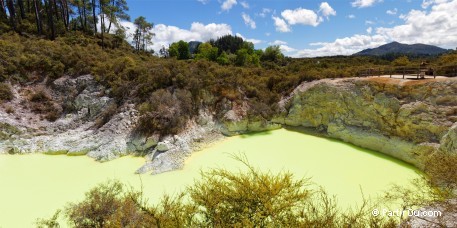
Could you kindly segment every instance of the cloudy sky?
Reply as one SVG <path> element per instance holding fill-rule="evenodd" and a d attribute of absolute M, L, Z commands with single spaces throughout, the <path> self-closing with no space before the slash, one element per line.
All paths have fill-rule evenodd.
<path fill-rule="evenodd" d="M 457 0 L 327 0 L 323 1 L 313 0 L 127 0 L 130 9 L 129 13 L 133 19 L 141 15 L 154 24 L 153 32 L 155 33 L 153 49 L 157 50 L 161 47 L 180 40 L 191 41 L 205 41 L 227 34 L 236 35 L 254 43 L 257 49 L 262 49 L 271 45 L 280 45 L 281 49 L 286 55 L 294 57 L 304 57 L 338 55 L 349 55 L 364 49 L 378 46 L 393 41 L 405 43 L 422 43 L 435 45 L 445 48 L 455 49 L 457 45 Z M 124 22 L 124 25 L 131 28 L 131 23 Z"/>

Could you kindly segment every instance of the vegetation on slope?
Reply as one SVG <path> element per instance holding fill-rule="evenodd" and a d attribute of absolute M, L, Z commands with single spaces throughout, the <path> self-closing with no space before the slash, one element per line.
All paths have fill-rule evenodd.
<path fill-rule="evenodd" d="M 275 174 L 260 171 L 251 166 L 245 159 L 237 158 L 246 165 L 246 169 L 235 173 L 222 169 L 213 169 L 202 173 L 202 178 L 176 196 L 165 195 L 160 202 L 152 206 L 146 202 L 147 192 L 130 190 L 120 182 L 110 182 L 99 185 L 86 193 L 86 198 L 80 202 L 68 204 L 63 213 L 69 225 L 73 227 L 259 227 L 400 227 L 407 227 L 407 217 L 381 215 L 377 216 L 372 216 L 372 210 L 384 208 L 382 204 L 364 200 L 363 204 L 350 210 L 342 210 L 337 204 L 335 198 L 328 195 L 324 190 L 313 185 L 309 179 L 295 179 L 291 173 L 286 172 Z M 426 206 L 439 206 L 444 213 L 457 213 L 457 204 L 451 204 L 447 199 L 455 197 L 456 172 L 451 162 L 455 162 L 456 156 L 449 157 L 440 155 L 444 160 L 432 158 L 427 161 L 432 170 L 428 171 L 423 179 L 413 181 L 415 188 L 395 186 L 387 192 L 381 202 L 387 202 L 390 200 L 399 201 L 402 210 L 414 209 Z M 55 217 L 48 219 L 42 219 L 37 222 L 40 227 L 57 227 L 57 221 L 60 211 L 57 211 Z M 424 218 L 438 226 L 443 225 L 447 222 L 439 219 L 433 221 L 429 218 Z M 445 177 L 439 176 L 446 169 L 453 172 L 447 173 Z"/>

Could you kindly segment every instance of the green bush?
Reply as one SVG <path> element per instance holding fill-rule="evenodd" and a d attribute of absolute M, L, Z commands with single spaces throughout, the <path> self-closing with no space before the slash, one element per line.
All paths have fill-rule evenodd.
<path fill-rule="evenodd" d="M 13 94 L 9 85 L 5 83 L 0 83 L 0 103 L 3 103 L 5 101 L 9 101 L 13 99 Z"/>
<path fill-rule="evenodd" d="M 331 197 L 321 188 L 315 188 L 308 179 L 295 179 L 292 174 L 285 172 L 274 174 L 257 170 L 246 162 L 239 159 L 246 164 L 244 171 L 233 173 L 223 169 L 215 169 L 203 172 L 201 178 L 183 192 L 173 197 L 165 195 L 160 202 L 152 206 L 146 203 L 146 192 L 126 191 L 126 187 L 118 182 L 110 182 L 99 185 L 89 191 L 83 201 L 69 204 L 64 211 L 65 216 L 69 224 L 76 227 L 398 227 L 398 222 L 383 216 L 371 216 L 371 209 L 375 206 L 366 202 L 354 210 L 344 211 L 337 207 L 335 199 Z M 40 219 L 38 225 L 57 225 L 59 210 L 51 219 Z"/>

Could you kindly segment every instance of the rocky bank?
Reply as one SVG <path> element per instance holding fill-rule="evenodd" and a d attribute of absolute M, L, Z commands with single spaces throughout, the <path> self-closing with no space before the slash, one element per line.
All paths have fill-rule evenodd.
<path fill-rule="evenodd" d="M 232 118 L 224 123 L 229 135 L 261 128 L 267 129 L 281 126 L 300 126 L 314 129 L 327 136 L 345 141 L 358 146 L 387 154 L 421 168 L 420 157 L 435 152 L 457 153 L 457 78 L 417 80 L 407 80 L 384 78 L 351 78 L 347 79 L 327 79 L 304 83 L 299 86 L 287 97 L 281 100 L 280 105 L 282 113 L 269 121 L 265 121 L 261 124 L 241 118 Z"/>
<path fill-rule="evenodd" d="M 0 106 L 0 153 L 28 153 L 41 152 L 50 154 L 87 155 L 100 161 L 106 161 L 129 154 L 144 155 L 147 163 L 136 172 L 151 172 L 155 174 L 181 168 L 186 158 L 193 152 L 208 143 L 219 139 L 225 135 L 233 135 L 256 131 L 276 129 L 285 126 L 299 126 L 313 128 L 330 137 L 336 138 L 363 147 L 384 153 L 421 167 L 418 157 L 435 152 L 457 153 L 457 79 L 441 79 L 416 81 L 384 78 L 360 79 L 356 78 L 312 81 L 302 84 L 280 102 L 281 112 L 270 120 L 248 119 L 246 113 L 250 106 L 246 103 L 227 102 L 223 117 L 217 120 L 211 110 L 201 110 L 200 115 L 187 123 L 185 130 L 176 135 L 162 136 L 155 135 L 146 136 L 135 133 L 138 115 L 135 105 L 127 103 L 118 108 L 115 100 L 107 96 L 110 91 L 98 84 L 90 74 L 76 78 L 63 77 L 51 83 L 25 86 L 13 86 L 15 99 Z M 45 89 L 52 101 L 52 108 L 70 110 L 52 122 L 31 111 L 30 92 L 40 86 Z M 113 106 L 118 111 L 113 114 Z"/>

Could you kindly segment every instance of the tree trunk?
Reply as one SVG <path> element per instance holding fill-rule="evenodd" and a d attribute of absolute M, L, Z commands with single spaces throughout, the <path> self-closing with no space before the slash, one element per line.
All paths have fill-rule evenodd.
<path fill-rule="evenodd" d="M 84 19 L 82 10 L 80 6 L 77 7 L 80 21 L 82 30 L 85 31 L 84 23 Z M 75 29 L 76 31 L 76 28 Z"/>
<path fill-rule="evenodd" d="M 33 0 L 34 2 L 35 13 L 35 17 L 37 29 L 38 34 L 41 35 L 42 33 L 42 24 L 39 12 L 39 4 L 36 2 L 39 0 Z"/>
<path fill-rule="evenodd" d="M 52 9 L 53 7 L 53 11 L 55 15 L 56 21 L 59 20 L 59 14 L 57 9 L 58 9 L 57 5 L 56 0 L 52 0 L 53 5 Z"/>
<path fill-rule="evenodd" d="M 4 0 L 0 0 L 0 19 L 3 18 L 3 19 L 7 19 L 7 17 L 5 8 L 5 4 Z"/>
<path fill-rule="evenodd" d="M 97 32 L 97 25 L 96 10 L 96 0 L 92 0 L 92 5 L 93 17 L 94 29 L 96 35 Z"/>
<path fill-rule="evenodd" d="M 27 0 L 27 13 L 32 13 L 32 7 L 30 1 L 31 0 Z"/>
<path fill-rule="evenodd" d="M 16 22 L 16 17 L 14 4 L 13 0 L 7 0 L 7 6 L 9 13 L 9 15 L 10 23 L 14 31 L 18 30 L 17 29 Z"/>
<path fill-rule="evenodd" d="M 45 1 L 45 7 L 47 10 L 48 21 L 49 27 L 51 30 L 51 35 L 50 39 L 53 40 L 54 40 L 56 35 L 55 30 L 55 28 L 53 16 L 53 9 L 52 3 L 48 0 L 49 1 Z"/>
<path fill-rule="evenodd" d="M 21 19 L 25 19 L 26 16 L 25 13 L 24 3 L 23 0 L 18 0 L 17 3 L 18 1 L 18 5 L 20 9 Z"/>
<path fill-rule="evenodd" d="M 87 5 L 86 0 L 81 1 L 83 2 L 83 7 L 82 5 L 83 12 L 84 24 L 82 25 L 84 29 L 84 31 L 87 31 L 87 15 L 86 11 Z"/>
<path fill-rule="evenodd" d="M 99 2 L 101 22 L 101 32 L 102 46 L 102 50 L 104 47 L 104 39 L 105 23 L 105 19 L 104 10 L 102 2 L 102 0 L 99 1 Z"/>

